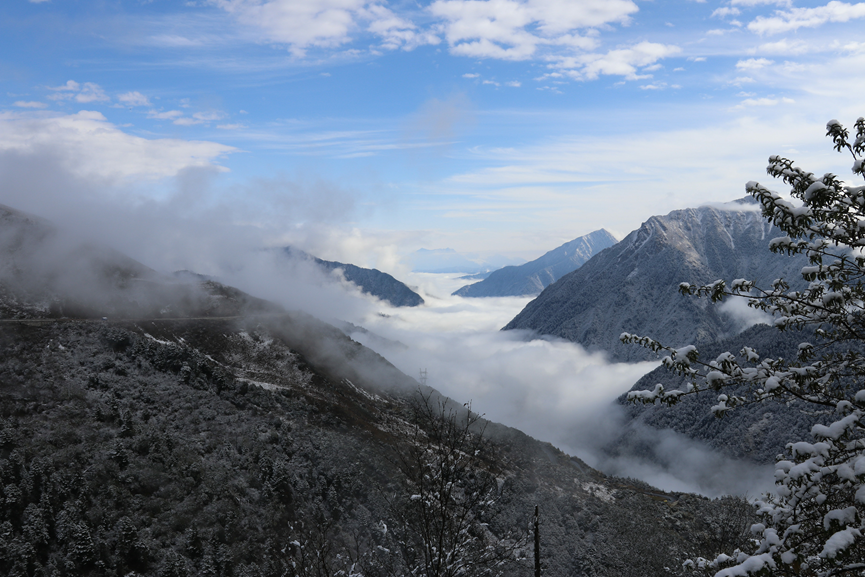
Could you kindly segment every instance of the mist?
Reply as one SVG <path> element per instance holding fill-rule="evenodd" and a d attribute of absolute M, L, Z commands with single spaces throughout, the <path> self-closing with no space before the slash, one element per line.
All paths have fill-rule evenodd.
<path fill-rule="evenodd" d="M 674 433 L 645 431 L 656 450 L 653 459 L 605 457 L 604 446 L 620 432 L 624 417 L 615 400 L 658 363 L 610 363 L 602 353 L 589 353 L 574 343 L 515 331 L 500 331 L 531 299 L 527 297 L 468 299 L 449 295 L 467 282 L 454 275 L 411 274 L 400 261 L 400 237 L 368 236 L 350 227 L 356 204 L 352 191 L 314 175 L 283 176 L 260 183 L 263 194 L 218 185 L 218 168 L 193 165 L 158 183 L 133 185 L 108 174 L 82 176 L 69 168 L 69 159 L 57 148 L 47 145 L 26 154 L 8 150 L 0 154 L 0 169 L 6 182 L 0 202 L 49 219 L 78 237 L 114 248 L 159 271 L 192 270 L 292 310 L 300 310 L 330 322 L 348 321 L 371 332 L 354 331 L 350 336 L 382 355 L 408 375 L 417 379 L 422 368 L 428 376 L 427 384 L 492 420 L 520 429 L 539 440 L 547 441 L 609 473 L 640 478 L 663 489 L 699 492 L 711 496 L 728 493 L 756 493 L 768 488 L 766 469 L 732 461 Z M 414 308 L 396 308 L 375 299 L 308 262 L 287 260 L 280 252 L 269 248 L 293 245 L 321 257 L 366 266 L 377 263 L 421 294 L 427 304 Z"/>
<path fill-rule="evenodd" d="M 428 384 L 460 403 L 471 403 L 472 409 L 493 421 L 515 427 L 540 440 L 547 441 L 608 474 L 638 478 L 665 490 L 694 492 L 713 497 L 726 494 L 753 495 L 772 490 L 772 468 L 728 458 L 709 447 L 674 432 L 643 428 L 640 434 L 645 445 L 652 447 L 648 454 L 610 457 L 606 449 L 621 433 L 626 414 L 616 400 L 645 374 L 658 366 L 660 362 L 610 363 L 602 353 L 591 353 L 574 343 L 554 338 L 539 338 L 523 331 L 500 331 L 531 299 L 527 297 L 471 298 L 448 296 L 466 282 L 457 275 L 413 274 L 408 276 L 428 304 L 412 309 L 383 308 L 383 313 L 356 320 L 372 333 L 354 332 L 352 338 L 379 352 L 405 373 L 416 378 L 425 370 Z"/>

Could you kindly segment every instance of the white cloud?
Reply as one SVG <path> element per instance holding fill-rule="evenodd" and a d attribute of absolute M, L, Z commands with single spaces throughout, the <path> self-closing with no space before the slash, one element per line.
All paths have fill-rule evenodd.
<path fill-rule="evenodd" d="M 751 59 L 741 60 L 736 63 L 736 68 L 740 70 L 757 70 L 765 67 L 774 63 L 774 61 L 763 58 L 749 58 Z"/>
<path fill-rule="evenodd" d="M 368 30 L 382 38 L 383 42 L 382 47 L 388 49 L 395 49 L 399 48 L 410 50 L 421 45 L 433 45 L 441 43 L 441 39 L 435 33 L 419 31 L 416 25 L 396 15 L 385 6 L 373 4 L 360 13 L 371 21 Z"/>
<path fill-rule="evenodd" d="M 477 73 L 466 73 L 462 75 L 463 78 L 474 79 L 472 78 L 477 78 L 481 75 Z"/>
<path fill-rule="evenodd" d="M 98 85 L 94 83 L 86 82 L 80 92 L 75 96 L 75 100 L 80 103 L 105 102 L 109 101 L 110 99 Z"/>
<path fill-rule="evenodd" d="M 148 113 L 148 118 L 154 119 L 165 120 L 172 120 L 183 116 L 183 112 L 178 110 L 161 111 L 151 110 Z"/>
<path fill-rule="evenodd" d="M 34 108 L 38 109 L 45 108 L 49 105 L 43 102 L 33 101 L 17 101 L 13 103 L 15 107 L 26 108 Z"/>
<path fill-rule="evenodd" d="M 766 43 L 762 44 L 752 51 L 755 53 L 774 55 L 797 55 L 804 54 L 812 50 L 806 42 L 802 40 L 789 41 L 785 38 L 776 42 Z"/>
<path fill-rule="evenodd" d="M 796 101 L 792 99 L 784 97 L 786 98 L 749 98 L 744 100 L 734 108 L 738 109 L 756 106 L 760 107 L 775 106 L 782 103 L 787 104 L 792 104 Z"/>
<path fill-rule="evenodd" d="M 733 7 L 722 7 L 717 9 L 713 12 L 711 16 L 714 17 L 725 18 L 725 17 L 741 15 L 741 11 L 737 8 Z"/>
<path fill-rule="evenodd" d="M 193 114 L 193 118 L 200 121 L 205 122 L 220 120 L 226 117 L 226 115 L 223 111 L 213 110 L 212 111 L 202 112 L 198 112 Z"/>
<path fill-rule="evenodd" d="M 389 49 L 402 48 L 408 50 L 424 44 L 437 44 L 441 39 L 433 32 L 419 30 L 415 24 L 395 14 L 381 3 L 361 0 L 211 0 L 211 3 L 221 8 L 236 18 L 239 23 L 257 29 L 261 35 L 259 39 L 288 46 L 292 53 L 302 58 L 310 47 L 334 48 L 350 42 L 353 34 L 359 32 L 366 23 L 366 31 L 382 38 L 382 48 Z"/>
<path fill-rule="evenodd" d="M 303 55 L 306 49 L 311 46 L 328 47 L 335 47 L 349 41 L 349 34 L 356 26 L 357 12 L 364 7 L 364 0 L 315 0 L 299 2 L 287 0 L 212 0 L 215 4 L 235 17 L 242 24 L 259 29 L 264 35 L 264 40 L 289 45 L 295 54 Z"/>
<path fill-rule="evenodd" d="M 147 117 L 159 119 L 172 119 L 173 124 L 181 126 L 189 126 L 207 123 L 224 119 L 227 115 L 221 111 L 210 111 L 194 113 L 191 117 L 185 117 L 181 111 L 174 110 L 161 113 L 156 113 L 152 110 Z"/>
<path fill-rule="evenodd" d="M 129 92 L 119 95 L 117 98 L 119 102 L 127 106 L 151 106 L 149 99 L 144 95 L 139 92 L 135 91 L 133 92 Z"/>
<path fill-rule="evenodd" d="M 191 39 L 183 36 L 167 34 L 162 34 L 149 37 L 150 43 L 156 46 L 169 48 L 186 47 L 195 47 L 204 45 L 206 43 L 199 39 Z"/>
<path fill-rule="evenodd" d="M 786 6 L 788 7 L 792 5 L 791 0 L 731 0 L 731 5 L 735 5 L 751 7 L 762 5 L 771 5 Z"/>
<path fill-rule="evenodd" d="M 554 66 L 558 68 L 569 69 L 568 71 L 574 78 L 594 80 L 601 75 L 615 75 L 624 76 L 627 80 L 632 80 L 649 77 L 645 75 L 637 75 L 637 68 L 651 65 L 663 58 L 677 54 L 682 50 L 677 46 L 646 42 L 642 42 L 630 47 L 611 50 L 605 54 L 588 54 L 562 60 Z"/>
<path fill-rule="evenodd" d="M 593 39 L 573 34 L 574 30 L 589 29 L 614 23 L 627 23 L 631 14 L 638 11 L 638 6 L 629 0 L 588 0 L 581 2 L 554 0 L 491 0 L 484 2 L 473 0 L 437 0 L 429 6 L 430 13 L 444 21 L 445 36 L 453 54 L 479 58 L 494 58 L 508 60 L 524 60 L 535 56 L 539 45 L 564 45 L 586 49 L 590 49 L 596 44 Z"/>
<path fill-rule="evenodd" d="M 202 122 L 204 121 L 193 118 L 187 117 L 180 117 L 173 120 L 173 124 L 181 126 L 190 126 L 204 123 Z"/>
<path fill-rule="evenodd" d="M 460 403 L 471 401 L 472 408 L 493 421 L 516 427 L 532 436 L 551 443 L 607 472 L 649 479 L 668 490 L 697 491 L 712 495 L 752 490 L 753 471 L 717 455 L 705 446 L 668 436 L 663 441 L 666 467 L 653 467 L 629 457 L 613 462 L 599 457 L 595 450 L 622 432 L 623 410 L 612 401 L 658 363 L 610 364 L 601 355 L 588 353 L 577 344 L 555 339 L 533 339 L 521 331 L 498 331 L 529 299 L 511 297 L 478 299 L 464 299 L 447 295 L 464 281 L 445 283 L 431 275 L 409 274 L 405 279 L 419 289 L 429 304 L 413 309 L 387 309 L 387 317 L 373 313 L 355 321 L 373 333 L 355 332 L 350 336 L 380 353 L 409 375 L 417 375 L 419 367 L 427 370 L 428 384 Z M 711 470 L 711 477 L 689 477 L 686 471 Z M 540 366 L 544 377 L 537 377 Z M 747 486 L 740 481 L 749 479 Z"/>
<path fill-rule="evenodd" d="M 521 87 L 522 83 L 519 81 L 509 81 L 504 83 L 506 85 L 504 86 L 515 87 Z"/>
<path fill-rule="evenodd" d="M 774 16 L 767 17 L 759 16 L 748 25 L 748 29 L 758 34 L 776 34 L 796 30 L 803 27 L 816 27 L 831 22 L 842 22 L 865 17 L 865 3 L 850 4 L 833 0 L 826 5 L 813 8 L 791 8 L 786 11 L 777 11 Z"/>
<path fill-rule="evenodd" d="M 490 80 L 484 80 L 483 79 L 482 84 L 487 85 L 492 85 L 497 86 L 497 87 L 501 85 L 497 82 Z"/>
<path fill-rule="evenodd" d="M 81 85 L 73 80 L 68 80 L 66 84 L 55 87 L 49 87 L 50 90 L 63 92 L 68 91 L 78 91 Z"/>
<path fill-rule="evenodd" d="M 95 83 L 87 82 L 82 85 L 70 79 L 65 85 L 48 88 L 56 93 L 48 97 L 53 100 L 74 100 L 80 103 L 107 102 L 111 100 L 101 87 Z"/>
<path fill-rule="evenodd" d="M 82 111 L 75 114 L 47 118 L 30 116 L 25 113 L 0 113 L 0 152 L 7 153 L 12 152 L 24 154 L 48 151 L 57 156 L 71 173 L 83 177 L 146 180 L 175 176 L 184 169 L 192 167 L 214 168 L 218 159 L 236 149 L 213 142 L 172 139 L 147 139 L 127 134 L 111 123 L 100 112 Z"/>
<path fill-rule="evenodd" d="M 217 125 L 216 127 L 217 129 L 228 130 L 235 130 L 239 129 L 246 128 L 246 126 L 242 124 L 238 123 L 235 123 L 231 124 L 225 124 Z"/>
<path fill-rule="evenodd" d="M 29 2 L 36 4 L 47 2 L 51 1 L 49 0 L 29 0 Z"/>

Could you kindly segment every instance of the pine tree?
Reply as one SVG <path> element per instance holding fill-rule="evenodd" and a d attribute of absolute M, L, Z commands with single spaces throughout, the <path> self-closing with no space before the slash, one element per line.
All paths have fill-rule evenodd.
<path fill-rule="evenodd" d="M 702 287 L 681 283 L 682 294 L 707 297 L 716 302 L 729 297 L 746 298 L 749 306 L 770 313 L 778 330 L 793 328 L 813 330 L 813 341 L 800 343 L 796 359 L 762 358 L 756 349 L 746 346 L 736 355 L 726 351 L 713 360 L 701 360 L 696 346 L 673 349 L 653 339 L 624 333 L 622 342 L 639 344 L 665 355 L 662 364 L 692 380 L 686 390 L 665 390 L 661 384 L 651 391 L 630 392 L 631 401 L 676 403 L 682 396 L 714 391 L 718 400 L 711 410 L 718 416 L 748 403 L 799 400 L 835 418 L 831 425 L 813 425 L 811 439 L 790 442 L 776 465 L 776 493 L 758 501 L 761 522 L 753 526 L 754 549 L 687 562 L 686 566 L 697 573 L 713 573 L 718 577 L 761 575 L 865 575 L 865 354 L 865 186 L 852 186 L 829 172 L 820 177 L 796 167 L 791 160 L 772 155 L 766 172 L 791 186 L 790 200 L 752 181 L 745 188 L 761 205 L 763 215 L 786 234 L 771 241 L 768 247 L 775 253 L 808 255 L 810 264 L 801 270 L 808 288 L 793 291 L 784 279 L 778 279 L 765 289 L 748 280 L 718 281 Z M 833 139 L 835 150 L 852 154 L 854 175 L 865 176 L 865 118 L 857 119 L 855 140 L 836 119 L 827 123 L 827 135 Z"/>

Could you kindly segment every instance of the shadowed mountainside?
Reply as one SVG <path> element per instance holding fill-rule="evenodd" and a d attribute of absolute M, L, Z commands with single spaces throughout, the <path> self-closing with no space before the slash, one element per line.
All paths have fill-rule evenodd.
<path fill-rule="evenodd" d="M 286 247 L 283 252 L 291 258 L 310 260 L 328 272 L 340 275 L 343 279 L 356 285 L 363 293 L 371 295 L 388 302 L 397 307 L 412 307 L 421 305 L 425 302 L 422 297 L 413 291 L 406 285 L 389 274 L 373 269 L 362 268 L 355 265 L 320 259 L 298 249 Z"/>

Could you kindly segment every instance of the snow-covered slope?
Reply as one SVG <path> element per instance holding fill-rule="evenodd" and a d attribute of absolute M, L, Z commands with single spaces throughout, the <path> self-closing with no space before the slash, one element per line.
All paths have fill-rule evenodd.
<path fill-rule="evenodd" d="M 33 574 L 32 567 L 60 567 L 57 575 L 310 575 L 348 547 L 365 560 L 364 575 L 384 575 L 413 561 L 412 551 L 391 545 L 405 519 L 418 523 L 394 508 L 395 499 L 411 502 L 417 488 L 398 465 L 401 457 L 425 454 L 416 440 L 442 433 L 435 424 L 414 420 L 420 392 L 445 410 L 467 411 L 397 370 L 386 360 L 329 325 L 300 312 L 290 312 L 186 272 L 183 284 L 108 249 L 70 247 L 79 260 L 57 262 L 52 227 L 23 215 L 0 211 L 1 263 L 10 296 L 0 320 L 0 494 L 0 575 Z M 707 556 L 742 544 L 718 540 L 742 522 L 725 522 L 734 503 L 663 492 L 635 480 L 609 478 L 584 463 L 515 430 L 493 423 L 477 422 L 488 442 L 480 446 L 468 478 L 495 475 L 500 496 L 482 508 L 485 544 L 521 534 L 536 504 L 541 504 L 545 574 L 630 577 L 662 574 L 687 554 Z M 94 318 L 40 310 L 44 297 L 57 304 L 77 302 L 85 288 L 94 314 L 114 308 L 132 317 Z M 189 301 L 184 315 L 153 317 L 160 309 Z M 505 576 L 526 575 L 529 568 L 524 557 Z M 231 302 L 208 316 L 213 300 Z M 302 553 L 315 547 L 314 567 Z M 33 287 L 37 278 L 48 284 L 41 293 Z M 379 551 L 388 556 L 377 566 Z"/>
<path fill-rule="evenodd" d="M 746 319 L 706 300 L 683 296 L 678 293 L 679 283 L 703 284 L 719 279 L 750 278 L 767 287 L 775 278 L 799 279 L 805 257 L 790 257 L 771 253 L 766 245 L 780 233 L 765 221 L 754 203 L 745 200 L 732 203 L 674 211 L 664 216 L 654 216 L 616 245 L 598 254 L 581 267 L 548 287 L 503 329 L 527 329 L 577 342 L 592 350 L 605 350 L 613 360 L 636 360 L 648 358 L 650 353 L 637 347 L 621 345 L 618 337 L 624 331 L 653 337 L 672 346 L 710 342 L 738 333 L 750 324 Z"/>
<path fill-rule="evenodd" d="M 579 237 L 552 250 L 535 260 L 518 266 L 508 266 L 493 272 L 485 279 L 479 282 L 462 287 L 452 294 L 467 297 L 520 296 L 538 294 L 545 288 L 563 276 L 579 268 L 595 254 L 615 244 L 617 240 L 613 235 L 604 229 L 600 229 L 589 234 Z"/>

